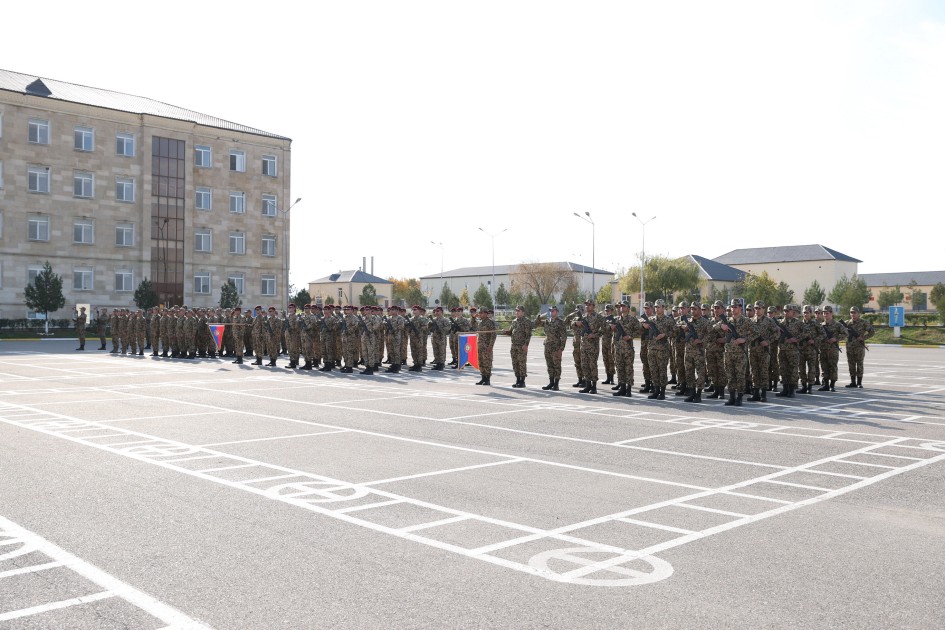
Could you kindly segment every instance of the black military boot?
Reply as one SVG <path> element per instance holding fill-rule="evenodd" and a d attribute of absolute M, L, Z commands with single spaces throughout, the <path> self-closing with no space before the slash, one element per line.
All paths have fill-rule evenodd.
<path fill-rule="evenodd" d="M 591 381 L 591 387 L 589 392 L 588 393 L 594 394 L 598 394 L 597 387 L 597 382 L 595 381 Z"/>
<path fill-rule="evenodd" d="M 516 381 L 515 382 L 512 386 L 512 388 L 519 388 L 523 387 L 522 379 L 520 377 L 516 377 Z"/>
<path fill-rule="evenodd" d="M 821 383 L 821 382 L 819 377 L 816 377 L 814 383 L 812 384 L 816 385 L 820 385 Z"/>
<path fill-rule="evenodd" d="M 275 360 L 270 360 L 270 361 L 267 365 L 267 367 L 277 367 L 277 364 Z"/>
<path fill-rule="evenodd" d="M 577 393 L 588 393 L 591 391 L 592 385 L 592 381 L 588 380 L 584 380 L 584 387 Z"/>
<path fill-rule="evenodd" d="M 632 397 L 632 392 L 633 386 L 632 384 L 628 384 L 625 390 L 623 395 L 626 397 Z"/>
<path fill-rule="evenodd" d="M 701 395 L 703 390 L 700 388 L 692 392 L 683 402 L 701 403 L 702 401 Z"/>
<path fill-rule="evenodd" d="M 830 383 L 830 390 L 831 392 L 835 392 L 835 385 L 836 381 L 835 380 L 831 380 Z"/>
<path fill-rule="evenodd" d="M 712 394 L 708 395 L 707 398 L 712 399 L 719 399 L 722 394 L 722 390 L 724 386 L 721 387 L 717 385 L 712 387 Z"/>
<path fill-rule="evenodd" d="M 828 382 L 825 378 L 822 385 L 822 386 L 817 389 L 817 391 L 829 391 L 830 389 L 829 380 Z"/>
<path fill-rule="evenodd" d="M 666 390 L 665 386 L 657 388 L 658 392 L 657 400 L 665 400 Z"/>
<path fill-rule="evenodd" d="M 612 385 L 614 384 L 613 379 L 612 381 L 614 375 L 610 373 L 606 373 L 607 378 L 606 380 L 601 382 L 602 386 L 608 384 Z"/>
<path fill-rule="evenodd" d="M 653 386 L 652 389 L 651 393 L 647 396 L 647 399 L 654 400 L 659 399 L 660 389 L 658 386 Z"/>
<path fill-rule="evenodd" d="M 586 386 L 586 382 L 582 379 L 576 383 L 571 386 L 576 388 L 581 387 L 582 388 Z"/>
<path fill-rule="evenodd" d="M 256 355 L 256 359 L 253 363 L 252 365 L 259 366 L 263 365 L 262 364 L 262 359 L 261 355 Z"/>
<path fill-rule="evenodd" d="M 485 386 L 491 386 L 491 377 L 484 377 L 482 385 Z M 523 385 L 524 387 L 524 382 Z"/>
<path fill-rule="evenodd" d="M 233 363 L 239 364 L 243 364 L 243 357 L 241 356 L 237 356 L 236 361 Z"/>
<path fill-rule="evenodd" d="M 548 384 L 545 386 L 541 387 L 541 389 L 546 391 L 551 390 L 554 384 L 554 380 L 550 379 Z"/>
<path fill-rule="evenodd" d="M 673 385 L 678 384 L 677 378 L 676 374 L 671 374 L 671 378 L 667 383 Z"/>
<path fill-rule="evenodd" d="M 778 397 L 789 397 L 789 387 L 786 385 L 782 387 L 781 391 L 775 394 L 777 398 Z"/>
<path fill-rule="evenodd" d="M 734 405 L 737 406 L 742 406 L 743 395 L 742 393 L 738 393 L 736 397 Z"/>
<path fill-rule="evenodd" d="M 375 371 L 372 366 L 366 366 L 364 370 L 360 371 L 360 374 L 365 375 L 372 375 L 376 372 Z"/>
<path fill-rule="evenodd" d="M 653 391 L 652 389 L 652 385 L 650 381 L 645 381 L 642 387 L 640 388 L 638 393 L 649 393 Z"/>
<path fill-rule="evenodd" d="M 862 380 L 862 376 L 859 376 L 857 380 L 857 384 L 858 388 L 863 388 Z"/>
<path fill-rule="evenodd" d="M 748 400 L 751 402 L 760 402 L 761 400 L 760 388 L 753 388 L 752 391 L 752 395 Z"/>
<path fill-rule="evenodd" d="M 761 390 L 761 402 L 767 402 L 767 390 L 763 388 Z"/>
<path fill-rule="evenodd" d="M 618 382 L 618 384 L 615 384 L 611 389 L 615 391 L 621 388 L 621 386 Z"/>
<path fill-rule="evenodd" d="M 736 394 L 730 390 L 728 398 L 724 404 L 726 406 L 734 406 L 736 403 Z"/>
<path fill-rule="evenodd" d="M 151 355 L 151 356 L 155 357 L 159 356 L 158 350 L 154 349 Z"/>
<path fill-rule="evenodd" d="M 787 397 L 792 398 L 794 398 L 796 393 L 797 387 L 798 386 L 791 384 L 793 385 L 785 385 L 785 389 L 786 387 L 788 391 Z"/>
<path fill-rule="evenodd" d="M 626 393 L 627 389 L 626 384 L 621 384 L 617 386 L 617 390 L 611 395 L 614 396 L 622 396 Z"/>
<path fill-rule="evenodd" d="M 688 396 L 689 392 L 689 387 L 684 383 L 679 385 L 679 387 L 675 393 L 675 396 Z"/>
<path fill-rule="evenodd" d="M 857 383 L 857 379 L 855 375 L 851 373 L 850 379 L 851 377 L 851 382 L 847 385 L 844 387 L 849 388 L 854 388 L 858 387 Z"/>

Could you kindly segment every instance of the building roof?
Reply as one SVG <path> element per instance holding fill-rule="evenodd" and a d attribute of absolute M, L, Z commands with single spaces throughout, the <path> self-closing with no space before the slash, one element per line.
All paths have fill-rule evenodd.
<path fill-rule="evenodd" d="M 309 284 L 334 283 L 358 283 L 385 284 L 394 284 L 388 280 L 379 277 L 359 270 L 349 270 L 347 271 L 340 271 L 310 282 Z"/>
<path fill-rule="evenodd" d="M 834 260 L 858 263 L 862 261 L 818 244 L 805 245 L 759 248 L 737 249 L 718 257 L 713 261 L 727 265 L 742 264 L 761 264 L 768 263 L 814 261 L 821 260 Z"/>
<path fill-rule="evenodd" d="M 514 272 L 516 268 L 525 263 L 511 265 L 497 265 L 494 267 L 490 265 L 484 266 L 460 268 L 423 276 L 419 279 L 424 279 L 474 277 L 497 275 L 508 275 Z M 555 262 L 550 264 L 565 266 L 571 271 L 575 273 L 590 273 L 600 275 L 614 275 L 613 272 L 585 266 L 577 263 L 567 262 Z"/>
<path fill-rule="evenodd" d="M 745 272 L 721 263 L 696 255 L 689 255 L 684 256 L 700 268 L 700 274 L 706 279 L 711 281 L 728 282 L 738 282 L 744 278 Z"/>
<path fill-rule="evenodd" d="M 286 140 L 291 140 L 282 136 L 151 99 L 98 88 L 89 87 L 0 69 L 0 90 L 12 91 L 44 98 L 77 103 L 137 114 L 145 114 L 186 121 L 217 128 Z"/>
<path fill-rule="evenodd" d="M 885 285 L 892 287 L 895 286 L 907 287 L 914 279 L 917 285 L 926 286 L 933 286 L 938 283 L 945 283 L 945 271 L 921 271 L 919 272 L 900 272 L 890 273 L 860 274 L 859 278 L 865 281 L 868 287 L 877 287 Z"/>

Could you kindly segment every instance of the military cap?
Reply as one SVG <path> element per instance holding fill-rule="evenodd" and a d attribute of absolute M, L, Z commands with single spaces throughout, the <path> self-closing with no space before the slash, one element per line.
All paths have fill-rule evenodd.
<path fill-rule="evenodd" d="M 436 306 L 433 310 L 433 312 L 438 312 L 436 311 L 443 312 L 443 310 L 444 310 L 442 306 Z"/>
<path fill-rule="evenodd" d="M 296 308 L 296 304 L 294 303 L 290 303 L 289 302 L 288 307 L 292 308 Z"/>
<path fill-rule="evenodd" d="M 490 309 L 489 309 L 485 311 L 487 315 L 492 315 L 494 314 L 494 310 Z"/>
<path fill-rule="evenodd" d="M 550 311 L 558 311 L 559 309 L 557 305 L 553 305 L 550 307 Z"/>
<path fill-rule="evenodd" d="M 662 299 L 657 299 L 655 303 L 654 304 L 655 307 L 664 307 L 664 309 L 666 305 L 664 300 Z"/>
<path fill-rule="evenodd" d="M 268 311 L 275 311 L 277 310 L 276 307 L 272 306 L 271 305 L 268 309 Z"/>
<path fill-rule="evenodd" d="M 700 306 L 698 302 L 692 301 L 689 305 L 690 308 L 700 308 Z"/>
<path fill-rule="evenodd" d="M 254 308 L 257 309 L 263 309 L 263 306 L 262 305 L 258 305 Z"/>
<path fill-rule="evenodd" d="M 741 307 L 742 306 L 742 302 L 736 298 L 734 298 L 729 302 L 729 307 L 733 307 L 737 306 Z"/>
<path fill-rule="evenodd" d="M 767 313 L 772 313 L 776 312 L 777 309 L 773 306 L 771 306 L 767 307 Z"/>
<path fill-rule="evenodd" d="M 786 304 L 784 308 L 785 311 L 795 311 L 795 312 L 799 310 L 797 305 L 795 304 Z"/>
<path fill-rule="evenodd" d="M 653 306 L 652 302 L 646 301 L 643 305 L 644 308 L 652 308 Z"/>
<path fill-rule="evenodd" d="M 745 310 L 748 311 L 754 311 L 754 308 L 751 303 L 749 303 L 745 306 Z"/>
<path fill-rule="evenodd" d="M 833 310 L 832 306 L 828 305 L 823 307 L 823 312 L 827 313 L 827 312 L 831 313 L 834 311 Z"/>
<path fill-rule="evenodd" d="M 303 306 L 303 309 L 310 309 L 312 308 L 312 304 L 308 303 Z"/>
<path fill-rule="evenodd" d="M 620 307 L 629 307 L 629 305 L 627 302 L 623 301 L 617 304 Z"/>
<path fill-rule="evenodd" d="M 523 311 L 523 313 L 525 309 L 523 305 L 517 305 L 515 309 L 517 311 Z"/>
<path fill-rule="evenodd" d="M 710 307 L 708 303 L 702 303 L 701 305 L 701 309 L 704 310 L 708 310 Z"/>
<path fill-rule="evenodd" d="M 608 303 L 608 304 L 605 305 L 605 310 L 613 310 L 613 305 Z"/>
<path fill-rule="evenodd" d="M 595 301 L 592 299 L 588 299 L 583 303 L 586 305 L 596 305 Z"/>
<path fill-rule="evenodd" d="M 849 311 L 851 313 L 859 313 L 860 311 L 858 307 L 854 306 L 852 306 Z"/>
<path fill-rule="evenodd" d="M 477 308 L 475 306 L 471 306 L 469 309 L 470 312 L 477 311 Z"/>
<path fill-rule="evenodd" d="M 754 307 L 757 308 L 761 308 L 765 307 L 765 304 L 760 300 L 756 300 L 754 303 Z"/>
<path fill-rule="evenodd" d="M 820 307 L 816 307 L 814 310 L 814 313 L 822 313 L 823 311 Z"/>
<path fill-rule="evenodd" d="M 716 300 L 713 304 L 713 308 L 724 308 L 724 306 L 722 302 L 720 300 Z"/>
<path fill-rule="evenodd" d="M 813 311 L 812 307 L 809 305 L 804 305 L 803 308 L 803 312 L 806 313 L 812 313 Z"/>
<path fill-rule="evenodd" d="M 678 308 L 688 308 L 689 304 L 685 301 L 681 301 L 678 306 Z"/>
<path fill-rule="evenodd" d="M 313 307 L 313 309 L 318 310 L 322 310 L 322 306 L 317 304 L 314 304 Z"/>

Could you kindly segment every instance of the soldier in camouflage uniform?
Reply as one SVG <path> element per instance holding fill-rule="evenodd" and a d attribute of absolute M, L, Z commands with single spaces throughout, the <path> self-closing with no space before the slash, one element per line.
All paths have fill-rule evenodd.
<path fill-rule="evenodd" d="M 598 366 L 598 361 L 600 350 L 600 337 L 605 333 L 612 334 L 603 316 L 595 312 L 595 301 L 588 299 L 585 303 L 585 315 L 579 322 L 581 326 L 581 345 L 582 371 L 584 375 L 585 387 L 578 392 L 597 394 Z"/>
<path fill-rule="evenodd" d="M 268 315 L 265 321 L 268 327 L 264 326 L 264 331 L 267 336 L 266 342 L 268 353 L 270 360 L 266 367 L 277 367 L 277 359 L 280 353 L 282 336 L 284 321 L 280 316 L 276 308 L 272 305 L 268 310 Z"/>
<path fill-rule="evenodd" d="M 425 308 L 421 306 L 420 310 L 421 316 L 419 323 L 419 327 L 421 332 L 421 341 L 420 348 L 421 352 L 420 365 L 426 365 L 428 360 L 428 340 L 430 333 L 430 327 L 431 321 L 429 316 L 428 316 Z"/>
<path fill-rule="evenodd" d="M 809 305 L 803 305 L 803 332 L 799 349 L 800 361 L 799 371 L 802 387 L 799 393 L 811 394 L 814 382 L 818 376 L 816 358 L 820 350 L 820 344 L 824 330 L 813 316 L 813 308 Z"/>
<path fill-rule="evenodd" d="M 357 328 L 360 334 L 360 341 L 361 355 L 363 362 L 365 368 L 359 374 L 366 375 L 374 375 L 375 365 L 379 360 L 376 356 L 375 329 L 376 325 L 374 321 L 373 310 L 372 306 L 364 306 L 361 310 L 357 323 Z"/>
<path fill-rule="evenodd" d="M 81 312 L 78 310 L 74 310 L 75 314 L 74 321 L 79 344 L 77 351 L 84 351 L 86 332 L 87 317 L 86 312 L 86 307 L 80 307 Z"/>
<path fill-rule="evenodd" d="M 645 393 L 654 391 L 651 368 L 649 360 L 650 329 L 641 326 L 644 321 L 643 315 L 649 318 L 654 317 L 653 305 L 649 302 L 644 302 L 640 316 L 638 318 L 641 324 L 640 334 L 641 336 L 641 349 L 640 353 L 641 365 L 644 379 L 644 383 L 638 392 Z M 655 331 L 652 336 L 655 336 Z"/>
<path fill-rule="evenodd" d="M 821 363 L 821 359 L 823 351 L 824 338 L 822 337 L 820 342 L 818 345 L 818 352 L 814 359 L 816 377 L 813 384 L 817 386 L 821 384 L 820 378 L 823 373 Z M 814 310 L 815 318 L 818 324 L 822 328 L 825 322 L 824 310 L 817 306 Z"/>
<path fill-rule="evenodd" d="M 567 327 L 564 321 L 559 316 L 559 308 L 554 304 L 546 317 L 540 314 L 533 323 L 535 327 L 542 326 L 545 334 L 544 347 L 544 355 L 550 382 L 541 388 L 544 390 L 559 391 L 559 383 L 561 374 L 563 353 L 567 340 Z"/>
<path fill-rule="evenodd" d="M 726 378 L 728 382 L 729 392 L 729 398 L 724 405 L 730 406 L 741 406 L 742 402 L 746 365 L 748 361 L 747 352 L 747 344 L 754 338 L 753 323 L 742 314 L 742 308 L 740 300 L 733 299 L 730 304 L 732 315 L 727 322 L 721 321 L 714 325 L 726 335 L 725 354 Z"/>
<path fill-rule="evenodd" d="M 334 306 L 330 304 L 324 305 L 322 320 L 320 326 L 321 341 L 324 366 L 318 371 L 330 372 L 335 365 L 336 358 L 335 353 L 335 342 L 334 337 L 338 327 L 337 320 L 334 316 Z"/>
<path fill-rule="evenodd" d="M 288 369 L 298 368 L 301 354 L 301 323 L 296 304 L 290 302 L 287 309 L 288 311 L 284 319 L 284 324 L 283 333 L 285 340 L 286 347 L 289 358 L 289 364 L 285 367 Z"/>
<path fill-rule="evenodd" d="M 709 320 L 709 327 L 706 334 L 703 338 L 703 343 L 705 350 L 708 377 L 711 381 L 713 393 L 706 398 L 719 399 L 724 395 L 724 390 L 727 384 L 726 373 L 724 363 L 724 354 L 725 334 L 720 327 L 721 318 L 724 313 L 724 307 L 721 301 L 717 300 L 712 305 L 712 316 Z"/>
<path fill-rule="evenodd" d="M 577 306 L 574 312 L 566 317 L 565 324 L 572 329 L 572 356 L 578 380 L 572 387 L 579 387 L 583 388 L 585 385 L 581 357 L 581 336 L 578 329 L 578 321 L 582 315 L 580 306 Z"/>
<path fill-rule="evenodd" d="M 850 307 L 850 319 L 845 324 L 848 336 L 846 348 L 849 372 L 851 377 L 851 383 L 845 387 L 863 387 L 862 382 L 865 354 L 867 349 L 866 340 L 873 336 L 874 328 L 870 323 L 861 317 L 859 307 Z"/>
<path fill-rule="evenodd" d="M 451 323 L 444 315 L 444 309 L 440 306 L 436 306 L 433 311 L 433 317 L 430 322 L 431 342 L 434 358 L 434 365 L 432 369 L 437 370 L 443 370 L 445 366 L 445 358 L 447 343 L 447 338 L 450 329 Z"/>
<path fill-rule="evenodd" d="M 96 325 L 96 332 L 100 341 L 100 346 L 99 350 L 107 350 L 106 328 L 108 321 L 108 316 L 107 309 L 103 308 L 100 310 L 96 310 L 96 317 L 95 321 Z"/>
<path fill-rule="evenodd" d="M 622 396 L 631 397 L 634 383 L 634 365 L 635 351 L 632 338 L 640 331 L 640 324 L 638 319 L 630 315 L 630 307 L 625 301 L 618 305 L 619 312 L 611 325 L 614 335 L 615 371 L 617 378 L 617 384 L 613 396 Z"/>
<path fill-rule="evenodd" d="M 770 383 L 770 360 L 771 344 L 780 337 L 780 330 L 771 318 L 767 317 L 763 302 L 756 300 L 754 311 L 755 315 L 753 319 L 754 331 L 753 338 L 749 350 L 749 362 L 751 367 L 752 381 L 752 395 L 749 400 L 755 402 L 767 402 L 767 393 Z"/>
<path fill-rule="evenodd" d="M 260 305 L 257 305 L 253 312 L 252 332 L 254 353 L 256 359 L 252 365 L 261 366 L 262 361 L 267 349 L 267 335 L 265 327 L 265 320 L 267 316 Z"/>
<path fill-rule="evenodd" d="M 613 333 L 610 327 L 615 319 L 614 307 L 610 304 L 606 304 L 604 308 L 605 329 L 601 337 L 601 352 L 605 368 L 606 380 L 601 383 L 613 385 L 613 378 L 615 374 L 615 364 L 613 342 Z"/>
<path fill-rule="evenodd" d="M 665 302 L 661 298 L 655 302 L 655 315 L 642 325 L 649 337 L 648 352 L 648 358 L 653 388 L 647 399 L 665 400 L 665 390 L 668 383 L 667 376 L 667 369 L 670 358 L 670 337 L 676 333 L 676 327 L 675 320 L 665 312 Z"/>
<path fill-rule="evenodd" d="M 414 372 L 421 372 L 423 365 L 421 345 L 424 340 L 422 329 L 423 323 L 421 315 L 421 308 L 417 303 L 411 307 L 412 317 L 408 320 L 407 331 L 407 335 L 409 342 L 409 348 L 412 362 L 412 366 L 407 370 Z"/>
<path fill-rule="evenodd" d="M 402 365 L 402 358 L 400 354 L 401 348 L 401 341 L 404 334 L 405 324 L 404 318 L 400 316 L 398 307 L 392 306 L 388 308 L 388 342 L 387 340 L 389 366 L 384 372 L 391 373 L 400 373 Z"/>
<path fill-rule="evenodd" d="M 780 345 L 781 335 L 779 334 L 777 338 L 771 342 L 769 360 L 769 378 L 770 382 L 769 391 L 777 391 L 777 386 L 780 375 Z M 775 305 L 767 307 L 767 316 L 774 323 L 780 323 L 779 310 Z"/>
<path fill-rule="evenodd" d="M 339 330 L 342 342 L 342 352 L 341 357 L 344 361 L 344 366 L 340 368 L 340 372 L 345 373 L 353 373 L 354 368 L 357 363 L 358 357 L 358 345 L 355 340 L 360 334 L 359 325 L 355 314 L 356 308 L 352 304 L 347 304 L 342 307 L 342 313 Z"/>
<path fill-rule="evenodd" d="M 303 304 L 303 312 L 298 316 L 299 322 L 299 349 L 300 357 L 304 359 L 304 364 L 298 369 L 305 370 L 310 370 L 313 368 L 312 363 L 312 335 L 314 328 L 312 324 L 312 319 L 311 304 Z"/>
<path fill-rule="evenodd" d="M 243 336 L 243 331 L 248 319 L 243 317 L 240 307 L 236 307 L 232 309 L 230 317 L 230 323 L 225 327 L 232 328 L 232 335 L 235 343 L 234 348 L 235 359 L 231 363 L 238 364 L 243 364 L 244 346 L 242 342 Z"/>
<path fill-rule="evenodd" d="M 135 331 L 137 339 L 137 353 L 139 356 L 143 356 L 147 340 L 149 321 L 145 316 L 145 312 L 139 311 L 136 312 L 135 325 Z"/>
<path fill-rule="evenodd" d="M 706 363 L 703 338 L 709 327 L 708 321 L 703 318 L 701 309 L 698 303 L 692 302 L 689 306 L 689 314 L 688 323 L 681 315 L 679 325 L 684 338 L 685 350 L 684 355 L 684 370 L 687 396 L 683 401 L 698 403 L 702 402 L 701 394 L 705 385 Z"/>
<path fill-rule="evenodd" d="M 784 307 L 785 315 L 782 325 L 787 332 L 779 345 L 779 359 L 781 371 L 782 391 L 777 394 L 778 397 L 795 397 L 796 386 L 798 377 L 799 345 L 803 337 L 803 323 L 796 319 L 798 308 L 796 304 L 789 304 Z"/>
<path fill-rule="evenodd" d="M 670 338 L 671 353 L 670 360 L 670 369 L 672 377 L 669 382 L 676 391 L 677 396 L 683 395 L 687 392 L 689 385 L 685 379 L 685 358 L 686 342 L 685 333 L 679 326 L 682 317 L 688 318 L 688 303 L 681 301 L 678 306 L 673 306 L 672 315 L 676 327 Z"/>
<path fill-rule="evenodd" d="M 493 317 L 493 310 L 484 308 L 479 311 L 479 317 L 476 323 L 475 328 L 478 334 L 477 352 L 481 378 L 476 385 L 491 385 L 491 378 L 494 354 L 494 348 L 497 332 L 497 325 Z"/>
<path fill-rule="evenodd" d="M 821 357 L 820 361 L 824 376 L 823 384 L 817 391 L 835 391 L 835 383 L 838 378 L 839 340 L 847 334 L 846 328 L 839 321 L 834 318 L 832 306 L 824 306 L 824 321 L 823 325 L 824 333 L 824 340 L 821 347 Z"/>
<path fill-rule="evenodd" d="M 511 337 L 511 355 L 513 371 L 516 377 L 516 383 L 511 387 L 516 388 L 524 388 L 527 375 L 527 361 L 528 345 L 531 339 L 533 327 L 532 322 L 524 317 L 525 309 L 520 305 L 515 308 L 515 317 L 505 334 Z"/>

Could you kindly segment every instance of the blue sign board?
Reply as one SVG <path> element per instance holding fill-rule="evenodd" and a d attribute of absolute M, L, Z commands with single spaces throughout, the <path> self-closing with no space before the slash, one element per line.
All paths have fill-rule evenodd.
<path fill-rule="evenodd" d="M 889 309 L 889 327 L 904 327 L 904 306 L 891 306 Z"/>

